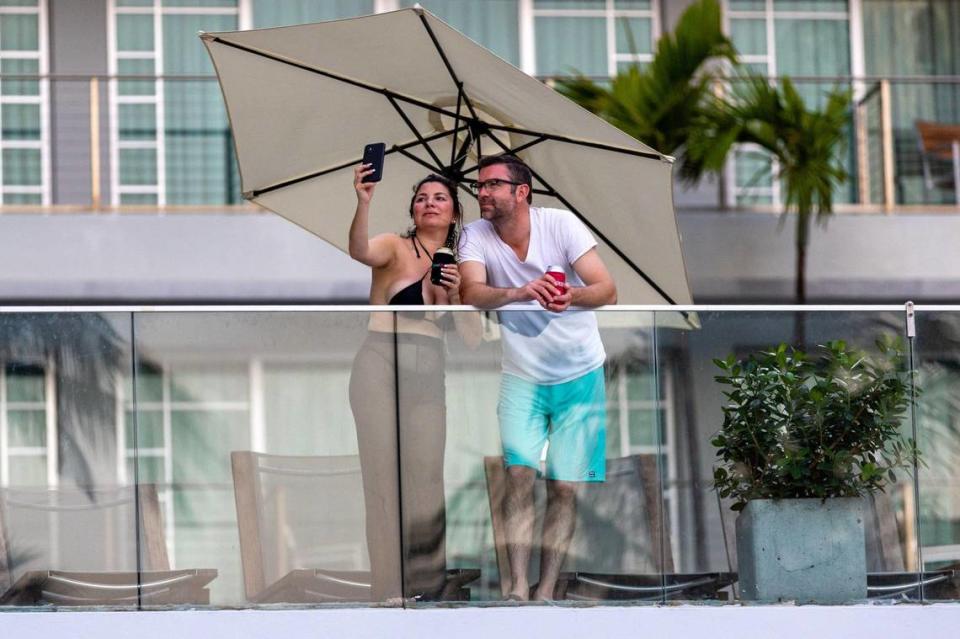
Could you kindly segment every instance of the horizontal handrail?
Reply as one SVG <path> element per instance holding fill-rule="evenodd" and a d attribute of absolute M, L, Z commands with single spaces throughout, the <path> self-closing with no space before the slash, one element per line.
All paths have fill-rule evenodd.
<path fill-rule="evenodd" d="M 503 311 L 548 312 L 540 307 L 512 304 L 493 309 L 482 309 L 467 305 L 386 305 L 340 304 L 323 305 L 283 304 L 246 304 L 238 305 L 226 303 L 222 305 L 159 304 L 155 305 L 62 305 L 50 306 L 36 305 L 0 306 L 0 313 L 8 314 L 27 313 L 187 313 L 226 312 L 378 312 L 389 313 L 435 311 L 461 312 L 466 311 L 482 312 Z M 886 304 L 820 304 L 816 305 L 776 304 L 730 305 L 719 304 L 691 305 L 624 304 L 602 306 L 591 310 L 606 313 L 624 312 L 695 313 L 718 312 L 903 312 L 906 305 Z M 914 305 L 914 311 L 960 311 L 960 305 Z"/>

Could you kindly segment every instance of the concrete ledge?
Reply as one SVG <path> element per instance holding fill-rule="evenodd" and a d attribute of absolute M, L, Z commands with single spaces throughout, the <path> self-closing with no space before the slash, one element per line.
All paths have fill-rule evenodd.
<path fill-rule="evenodd" d="M 960 604 L 891 604 L 852 606 L 730 606 L 550 607 L 545 606 L 411 610 L 389 609 L 267 610 L 130 612 L 18 612 L 0 613 L 5 637 L 127 638 L 158 639 L 226 636 L 233 638 L 274 637 L 288 639 L 328 637 L 359 639 L 403 638 L 498 639 L 502 637 L 537 637 L 545 639 L 587 639 L 599 637 L 653 637 L 657 639 L 731 637 L 739 639 L 759 639 L 860 638 L 933 636 L 960 624 Z"/>

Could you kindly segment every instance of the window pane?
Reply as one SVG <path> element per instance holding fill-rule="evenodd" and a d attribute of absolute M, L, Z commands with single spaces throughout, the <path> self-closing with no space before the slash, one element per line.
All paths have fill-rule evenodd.
<path fill-rule="evenodd" d="M 117 0 L 117 7 L 143 7 L 148 6 L 152 7 L 154 3 L 154 0 Z"/>
<path fill-rule="evenodd" d="M 27 7 L 31 6 L 35 7 L 38 6 L 38 0 L 0 0 L 0 6 L 18 6 Z"/>
<path fill-rule="evenodd" d="M 534 9 L 581 9 L 604 10 L 606 6 L 606 0 L 534 0 Z"/>
<path fill-rule="evenodd" d="M 24 366 L 11 364 L 6 367 L 7 402 L 44 402 L 44 370 L 36 366 Z"/>
<path fill-rule="evenodd" d="M 847 0 L 773 0 L 773 7 L 775 12 L 780 11 L 799 11 L 822 12 L 847 12 Z"/>
<path fill-rule="evenodd" d="M 174 370 L 171 374 L 171 381 L 172 385 L 171 394 L 173 401 L 205 402 L 224 401 L 248 401 L 248 376 L 246 368 L 234 367 L 226 364 L 219 367 L 211 367 L 204 369 L 182 369 Z"/>
<path fill-rule="evenodd" d="M 746 55 L 762 55 L 767 53 L 766 28 L 766 20 L 758 19 L 732 19 L 730 23 L 731 37 L 739 53 Z"/>
<path fill-rule="evenodd" d="M 256 28 L 260 28 L 300 24 L 352 17 L 374 13 L 373 0 L 327 0 L 320 2 L 313 0 L 287 0 L 280 2 L 273 0 L 253 0 L 253 20 Z M 433 10 L 429 5 L 428 9 Z"/>
<path fill-rule="evenodd" d="M 349 374 L 347 370 L 316 365 L 271 364 L 264 369 L 264 409 L 267 438 L 267 449 L 276 454 L 301 454 L 334 455 L 355 454 L 357 449 L 353 418 L 348 403 L 342 400 L 348 396 Z M 316 428 L 321 423 L 325 425 L 323 429 Z"/>
<path fill-rule="evenodd" d="M 118 14 L 116 18 L 117 22 L 117 47 L 119 51 L 150 51 L 154 50 L 153 16 L 149 14 Z"/>
<path fill-rule="evenodd" d="M 39 75 L 39 61 L 35 59 L 2 59 L 0 63 L 0 74 L 9 75 Z M 0 92 L 4 95 L 39 95 L 39 81 L 23 79 L 3 79 L 0 83 Z"/>
<path fill-rule="evenodd" d="M 617 64 L 617 72 L 619 73 L 623 72 L 627 70 L 632 66 L 637 66 L 640 71 L 644 71 L 649 64 L 648 62 L 632 61 L 619 61 Z"/>
<path fill-rule="evenodd" d="M 156 107 L 151 104 L 119 104 L 118 108 L 119 126 L 119 139 L 124 140 L 152 140 L 156 138 Z"/>
<path fill-rule="evenodd" d="M 658 411 L 647 409 L 632 409 L 628 411 L 630 442 L 630 446 L 656 446 L 658 442 L 658 438 L 657 434 L 659 430 Z"/>
<path fill-rule="evenodd" d="M 132 482 L 135 476 L 139 484 L 144 484 L 149 483 L 161 485 L 168 483 L 165 475 L 164 460 L 162 457 L 152 456 L 141 456 L 137 459 L 139 467 L 135 475 L 134 459 L 128 457 L 127 473 L 128 471 L 128 480 Z"/>
<path fill-rule="evenodd" d="M 171 81 L 165 85 L 167 197 L 170 204 L 221 204 L 239 201 L 239 181 L 233 154 L 233 146 L 220 89 L 215 81 Z M 197 30 L 222 31 L 236 28 L 236 16 L 171 15 L 164 18 L 165 69 L 170 73 L 213 74 L 210 59 L 196 35 Z"/>
<path fill-rule="evenodd" d="M 41 134 L 40 111 L 40 105 L 30 104 L 5 104 L 0 107 L 2 132 L 0 132 L 0 137 L 5 140 L 40 140 Z"/>
<path fill-rule="evenodd" d="M 590 76 L 608 76 L 606 40 L 606 19 L 600 18 L 538 17 L 535 21 L 536 38 L 537 73 L 542 76 L 557 75 L 567 75 L 578 72 Z"/>
<path fill-rule="evenodd" d="M 737 151 L 735 155 L 736 167 L 736 184 L 738 188 L 768 187 L 772 185 L 772 166 L 770 158 L 767 154 L 757 151 Z"/>
<path fill-rule="evenodd" d="M 146 410 L 142 409 L 135 412 L 129 409 L 126 413 L 126 445 L 129 450 L 134 450 L 134 441 L 139 448 L 159 448 L 164 446 L 163 421 L 163 414 L 161 410 Z"/>
<path fill-rule="evenodd" d="M 239 0 L 163 0 L 162 5 L 166 7 L 236 7 Z"/>
<path fill-rule="evenodd" d="M 10 486 L 43 486 L 47 485 L 46 469 L 47 464 L 46 456 L 14 456 L 9 458 L 10 470 Z"/>
<path fill-rule="evenodd" d="M 2 199 L 4 204 L 17 205 L 38 205 L 42 204 L 42 195 L 38 193 L 4 193 Z"/>
<path fill-rule="evenodd" d="M 46 413 L 42 410 L 8 410 L 9 444 L 13 447 L 46 447 Z"/>
<path fill-rule="evenodd" d="M 39 47 L 39 17 L 34 14 L 2 14 L 0 18 L 0 49 L 9 51 L 13 50 L 22 51 L 37 51 Z"/>
<path fill-rule="evenodd" d="M 487 0 L 481 3 L 474 0 L 423 0 L 420 4 L 446 22 L 480 44 L 491 50 L 499 56 L 515 65 L 519 65 L 519 28 L 517 0 Z M 401 6 L 414 6 L 416 0 L 402 0 Z"/>
<path fill-rule="evenodd" d="M 231 484 L 230 451 L 249 449 L 249 415 L 247 411 L 226 412 L 214 411 L 174 411 L 171 416 L 173 463 L 173 481 L 200 484 L 221 483 L 225 485 Z"/>
<path fill-rule="evenodd" d="M 635 10 L 649 10 L 651 6 L 650 0 L 615 0 L 614 5 L 614 9 Z"/>
<path fill-rule="evenodd" d="M 632 373 L 627 375 L 627 395 L 628 401 L 652 401 L 656 396 L 655 378 L 650 374 L 644 374 Z"/>
<path fill-rule="evenodd" d="M 4 149 L 2 153 L 3 165 L 3 184 L 9 186 L 37 186 L 41 184 L 41 154 L 39 149 Z"/>
<path fill-rule="evenodd" d="M 155 61 L 151 59 L 119 59 L 117 63 L 117 75 L 136 75 L 155 76 Z M 155 91 L 155 80 L 118 80 L 118 95 L 153 95 Z"/>
<path fill-rule="evenodd" d="M 159 369 L 151 366 L 140 366 L 136 372 L 137 392 L 137 400 L 139 403 L 156 402 L 161 402 L 163 398 L 163 381 L 162 374 Z M 132 386 L 129 378 L 125 380 L 127 389 Z M 128 396 L 127 401 L 132 403 L 133 398 Z"/>
<path fill-rule="evenodd" d="M 765 11 L 765 0 L 728 0 L 730 11 Z"/>
<path fill-rule="evenodd" d="M 156 151 L 152 149 L 119 149 L 119 181 L 121 185 L 155 185 L 157 181 Z"/>
<path fill-rule="evenodd" d="M 127 205 L 154 205 L 158 203 L 158 197 L 156 194 L 142 193 L 121 193 L 120 198 L 120 204 Z"/>
<path fill-rule="evenodd" d="M 793 75 L 833 77 L 850 74 L 849 24 L 846 20 L 778 20 L 774 23 L 778 75 Z M 811 55 L 811 51 L 817 51 L 816 55 Z"/>
<path fill-rule="evenodd" d="M 652 41 L 651 20 L 646 18 L 628 18 L 618 17 L 616 21 L 616 41 L 617 53 L 650 53 L 652 49 Z"/>

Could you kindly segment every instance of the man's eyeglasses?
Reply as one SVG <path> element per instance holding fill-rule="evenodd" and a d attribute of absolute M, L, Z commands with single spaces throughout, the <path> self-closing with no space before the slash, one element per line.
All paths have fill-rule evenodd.
<path fill-rule="evenodd" d="M 498 189 L 501 185 L 508 184 L 518 186 L 523 183 L 500 179 L 489 179 L 491 180 L 473 182 L 469 185 L 474 193 L 478 193 L 484 189 L 491 191 Z"/>

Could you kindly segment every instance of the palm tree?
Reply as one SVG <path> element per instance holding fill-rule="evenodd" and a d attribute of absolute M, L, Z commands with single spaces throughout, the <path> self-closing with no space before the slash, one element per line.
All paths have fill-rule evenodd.
<path fill-rule="evenodd" d="M 662 36 L 657 43 L 655 57 L 649 65 L 642 69 L 637 65 L 632 65 L 613 78 L 607 87 L 582 75 L 558 80 L 555 85 L 558 91 L 644 143 L 663 153 L 680 156 L 682 172 L 684 164 L 683 148 L 692 131 L 703 116 L 702 110 L 716 78 L 709 63 L 723 60 L 736 61 L 736 52 L 730 40 L 723 34 L 720 7 L 717 0 L 699 0 L 684 11 L 673 33 Z"/>
<path fill-rule="evenodd" d="M 850 91 L 834 90 L 827 95 L 822 109 L 809 108 L 790 79 L 785 77 L 773 84 L 761 76 L 747 76 L 744 81 L 735 83 L 730 95 L 713 97 L 704 117 L 688 142 L 687 174 L 694 177 L 706 171 L 721 171 L 733 144 L 750 142 L 768 152 L 776 162 L 778 169 L 775 178 L 780 180 L 784 197 L 784 212 L 796 211 L 796 272 L 795 288 L 797 303 L 806 301 L 806 259 L 812 220 L 824 223 L 832 212 L 834 193 L 848 178 L 841 152 L 847 140 L 851 98 Z"/>

